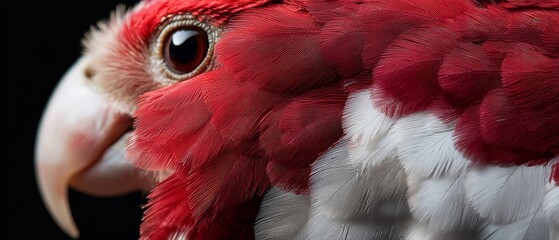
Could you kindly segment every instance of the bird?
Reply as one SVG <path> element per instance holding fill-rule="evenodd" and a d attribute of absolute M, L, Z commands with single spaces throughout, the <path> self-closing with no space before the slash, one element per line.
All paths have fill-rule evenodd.
<path fill-rule="evenodd" d="M 43 116 L 36 143 L 36 170 L 43 199 L 59 226 L 71 237 L 80 236 L 67 204 L 68 186 L 93 195 L 112 196 L 140 189 L 149 193 L 140 230 L 140 239 L 395 239 L 418 240 L 455 239 L 559 239 L 559 27 L 559 2 L 555 0 L 337 0 L 145 0 L 130 9 L 118 8 L 109 20 L 94 27 L 84 38 L 85 52 L 59 83 Z"/>

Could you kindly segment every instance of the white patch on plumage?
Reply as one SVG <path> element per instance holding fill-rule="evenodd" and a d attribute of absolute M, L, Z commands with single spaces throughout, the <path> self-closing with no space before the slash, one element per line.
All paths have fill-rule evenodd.
<path fill-rule="evenodd" d="M 550 227 L 550 239 L 559 239 L 559 186 L 555 185 L 555 183 L 551 182 L 547 184 L 547 191 L 545 195 L 544 204 L 544 211 L 547 218 L 547 222 Z"/>
<path fill-rule="evenodd" d="M 396 124 L 396 128 L 400 134 L 398 148 L 398 156 L 407 173 L 420 177 L 456 176 L 462 173 L 469 162 L 454 146 L 453 132 L 454 126 L 444 123 L 435 116 L 431 114 L 418 113 L 404 117 L 398 120 Z"/>
<path fill-rule="evenodd" d="M 307 195 L 297 195 L 293 193 L 283 191 L 277 188 L 272 188 L 267 191 L 262 201 L 255 225 L 255 239 L 293 239 L 299 231 L 305 224 L 309 217 L 310 197 Z"/>
<path fill-rule="evenodd" d="M 371 94 L 369 90 L 364 90 L 350 94 L 344 110 L 343 123 L 344 130 L 347 136 L 350 140 L 349 149 L 349 153 L 351 161 L 360 165 L 364 169 L 373 168 L 386 161 L 396 161 L 396 148 L 398 141 L 396 131 L 389 131 L 395 123 L 395 119 L 388 117 L 374 107 L 371 101 Z"/>
<path fill-rule="evenodd" d="M 355 140 L 350 142 L 349 147 L 349 154 L 351 162 L 360 166 L 363 171 L 367 171 L 366 169 L 374 168 L 387 163 L 398 162 L 400 161 L 396 159 L 397 155 L 397 151 L 396 147 L 399 140 L 397 139 L 398 135 L 396 131 L 392 128 L 384 134 L 381 138 L 376 141 L 374 145 L 364 145 L 359 142 Z"/>
<path fill-rule="evenodd" d="M 397 160 L 385 163 L 373 168 L 362 171 L 360 166 L 352 163 L 349 158 L 348 149 L 348 139 L 343 139 L 318 159 L 313 166 L 311 177 L 311 217 L 299 235 L 299 239 L 399 239 L 402 223 L 409 218 L 409 211 L 405 199 L 406 188 L 405 183 L 405 174 Z"/>
<path fill-rule="evenodd" d="M 427 225 L 416 222 L 412 222 L 409 226 L 405 233 L 405 240 L 475 240 L 479 239 L 479 234 L 477 230 L 458 232 L 444 232 L 434 231 L 429 227 Z"/>
<path fill-rule="evenodd" d="M 403 224 L 385 225 L 378 225 L 372 224 L 366 219 L 333 219 L 319 212 L 311 210 L 311 217 L 300 233 L 295 239 L 302 240 L 336 240 L 345 239 L 349 240 L 370 239 L 393 240 L 397 240 L 401 239 L 401 235 L 403 228 Z"/>
<path fill-rule="evenodd" d="M 405 203 L 405 176 L 400 166 L 397 161 L 389 162 L 363 172 L 361 172 L 358 166 L 349 161 L 347 140 L 342 140 L 337 146 L 331 149 L 318 160 L 313 167 L 311 179 L 311 192 L 313 204 L 331 217 L 336 218 L 347 218 L 375 213 L 379 215 L 380 206 L 384 203 L 395 201 L 400 204 L 391 204 L 395 209 L 383 210 L 397 216 L 407 213 L 407 207 Z"/>
<path fill-rule="evenodd" d="M 542 205 L 536 208 L 536 212 L 523 219 L 507 224 L 501 225 L 493 223 L 488 224 L 482 231 L 481 235 L 481 239 L 486 240 L 549 240 L 549 227 L 546 221 Z"/>
<path fill-rule="evenodd" d="M 464 187 L 464 180 L 462 176 L 435 178 L 425 179 L 414 179 L 411 177 L 407 180 L 417 187 L 410 187 L 408 200 L 412 214 L 416 220 L 427 225 L 432 232 L 439 231 L 463 231 L 469 229 L 473 229 L 479 220 L 479 216 L 471 208 L 466 202 Z"/>
<path fill-rule="evenodd" d="M 455 147 L 454 122 L 446 123 L 431 113 L 417 113 L 398 118 L 387 117 L 372 104 L 370 89 L 350 94 L 344 113 L 344 130 L 347 136 L 339 145 L 320 159 L 313 168 L 311 191 L 312 198 L 311 211 L 312 216 L 302 232 L 316 239 L 336 238 L 336 231 L 346 231 L 357 216 L 368 219 L 371 231 L 379 230 L 379 220 L 385 218 L 385 224 L 405 231 L 402 236 L 409 240 L 444 239 L 548 239 L 558 239 L 558 193 L 546 189 L 550 171 L 549 166 L 528 167 L 524 166 L 502 167 L 476 165 Z M 407 204 L 388 205 L 386 196 L 406 188 Z M 413 220 L 403 217 L 401 209 L 394 206 L 407 206 L 411 208 Z M 402 177 L 406 178 L 405 186 L 400 183 Z M 355 234 L 362 233 L 356 227 Z M 380 235 L 375 239 L 386 239 Z M 347 154 L 350 160 L 346 162 Z"/>
<path fill-rule="evenodd" d="M 395 119 L 389 117 L 375 108 L 373 106 L 371 99 L 371 91 L 368 89 L 356 92 L 350 94 L 344 109 L 343 122 L 344 133 L 352 140 L 368 146 L 373 145 L 385 134 L 395 121 Z"/>
<path fill-rule="evenodd" d="M 550 168 L 539 166 L 535 167 L 519 166 L 506 167 L 488 166 L 481 166 L 475 165 L 468 170 L 465 183 L 466 194 L 469 201 L 473 207 L 482 217 L 487 218 L 490 222 L 498 224 L 505 224 L 514 222 L 534 214 L 542 204 L 545 191 L 545 184 L 549 180 Z"/>

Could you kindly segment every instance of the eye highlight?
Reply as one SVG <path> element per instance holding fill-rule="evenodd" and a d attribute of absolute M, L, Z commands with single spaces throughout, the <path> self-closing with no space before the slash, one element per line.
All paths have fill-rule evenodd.
<path fill-rule="evenodd" d="M 169 18 L 163 22 L 157 35 L 151 47 L 152 51 L 151 64 L 155 66 L 156 74 L 155 80 L 167 85 L 193 77 L 211 68 L 213 56 L 213 49 L 216 41 L 221 32 L 220 29 L 208 23 L 200 21 L 192 15 L 178 15 Z"/>

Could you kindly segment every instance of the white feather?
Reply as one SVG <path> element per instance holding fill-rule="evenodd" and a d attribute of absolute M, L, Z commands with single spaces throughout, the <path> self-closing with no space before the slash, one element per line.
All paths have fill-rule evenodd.
<path fill-rule="evenodd" d="M 358 141 L 352 140 L 349 145 L 349 155 L 352 163 L 356 164 L 362 168 L 363 170 L 377 167 L 378 166 L 387 162 L 400 162 L 396 159 L 397 155 L 397 151 L 396 147 L 398 144 L 399 140 L 397 139 L 398 135 L 397 136 L 395 129 L 391 129 L 371 145 L 363 145 Z"/>
<path fill-rule="evenodd" d="M 349 160 L 348 149 L 348 139 L 343 139 L 318 159 L 313 166 L 311 178 L 311 217 L 296 239 L 400 239 L 403 222 L 409 218 L 409 212 L 405 198 L 406 187 L 405 180 L 405 174 L 397 160 L 382 164 L 375 168 L 367 169 L 363 173 L 360 166 L 354 164 Z"/>
<path fill-rule="evenodd" d="M 408 212 L 407 206 L 405 202 L 405 193 L 406 189 L 405 176 L 403 171 L 397 160 L 383 164 L 377 167 L 369 169 L 364 172 L 357 166 L 348 160 L 348 140 L 342 140 L 320 158 L 313 167 L 311 179 L 311 191 L 313 206 L 315 206 L 332 218 L 341 218 L 346 219 L 375 213 L 381 217 L 380 212 L 381 210 L 386 212 L 392 216 L 398 217 Z"/>
<path fill-rule="evenodd" d="M 418 180 L 409 178 L 408 182 L 415 182 L 410 184 L 418 186 L 409 189 L 410 195 L 408 201 L 412 214 L 416 220 L 427 225 L 433 232 L 438 231 L 462 231 L 474 228 L 480 218 L 466 202 L 464 187 L 464 180 L 461 175 L 456 177 L 435 178 Z"/>
<path fill-rule="evenodd" d="M 267 191 L 262 201 L 255 225 L 255 239 L 293 239 L 307 221 L 309 217 L 310 197 L 307 195 L 297 195 L 289 192 L 285 192 L 277 188 L 272 188 Z"/>
<path fill-rule="evenodd" d="M 549 226 L 546 222 L 545 216 L 542 205 L 540 204 L 535 213 L 525 218 L 509 224 L 500 225 L 492 223 L 487 225 L 482 231 L 481 239 L 486 240 L 549 240 Z"/>
<path fill-rule="evenodd" d="M 339 240 L 341 239 L 356 240 L 364 239 L 363 240 L 373 239 L 386 240 L 401 240 L 402 228 L 401 224 L 387 225 L 389 224 L 380 224 L 378 225 L 372 224 L 364 219 L 352 219 L 348 220 L 340 219 L 333 219 L 319 212 L 311 212 L 311 217 L 303 229 L 295 239 L 308 240 Z"/>
<path fill-rule="evenodd" d="M 486 166 L 476 166 L 471 167 L 467 173 L 465 184 L 467 198 L 476 211 L 483 217 L 494 223 L 501 224 L 511 223 L 527 217 L 534 214 L 542 204 L 545 191 L 545 184 L 549 175 L 549 169 L 539 166 L 535 167 L 519 166 L 508 167 Z"/>
<path fill-rule="evenodd" d="M 412 222 L 407 229 L 405 235 L 405 240 L 477 240 L 479 235 L 477 230 L 458 232 L 443 232 L 435 231 L 428 227 L 427 225 L 416 222 Z"/>
<path fill-rule="evenodd" d="M 391 126 L 394 123 L 395 119 L 389 117 L 375 108 L 371 100 L 371 94 L 370 90 L 366 89 L 361 91 L 355 92 L 350 94 L 344 109 L 343 123 L 343 127 L 346 134 L 351 140 L 360 142 L 363 145 L 371 145 L 381 137 Z"/>
<path fill-rule="evenodd" d="M 544 205 L 544 211 L 547 218 L 547 222 L 550 227 L 550 239 L 559 239 L 559 186 L 551 182 L 547 184 L 547 193 L 545 194 Z"/>
<path fill-rule="evenodd" d="M 398 119 L 396 125 L 399 135 L 398 155 L 407 173 L 420 177 L 437 177 L 445 175 L 457 176 L 462 173 L 469 162 L 454 146 L 453 132 L 454 126 L 446 124 L 433 115 L 429 114 L 418 113 Z"/>

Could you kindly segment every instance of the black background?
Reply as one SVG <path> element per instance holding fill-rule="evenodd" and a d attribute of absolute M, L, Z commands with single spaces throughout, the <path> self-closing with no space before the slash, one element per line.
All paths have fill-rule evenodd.
<path fill-rule="evenodd" d="M 100 20 L 107 19 L 119 2 L 131 7 L 137 2 L 132 0 L 101 0 L 17 1 L 2 2 L 0 9 L 2 18 L 0 22 L 1 56 L 0 70 L 2 86 L 2 138 L 1 144 L 3 148 L 0 168 L 3 175 L 1 224 L 3 229 L 0 239 L 70 239 L 55 224 L 48 214 L 40 198 L 34 176 L 33 161 L 33 152 L 36 130 L 43 110 L 51 93 L 62 75 L 78 57 L 82 49 L 80 40 L 91 25 Z M 137 239 L 141 213 L 140 205 L 145 203 L 145 198 L 138 192 L 123 197 L 107 199 L 95 198 L 71 191 L 70 196 L 71 207 L 77 224 L 81 232 L 81 239 Z"/>

